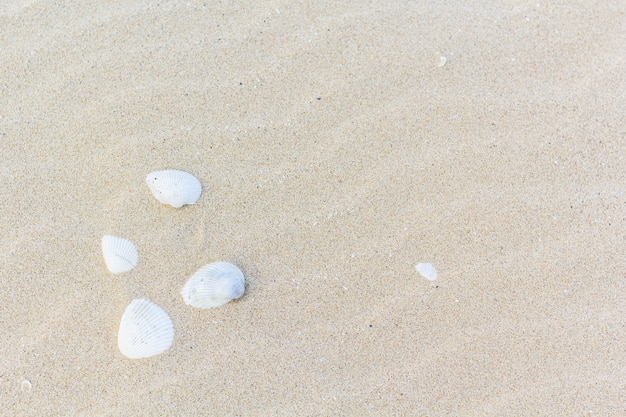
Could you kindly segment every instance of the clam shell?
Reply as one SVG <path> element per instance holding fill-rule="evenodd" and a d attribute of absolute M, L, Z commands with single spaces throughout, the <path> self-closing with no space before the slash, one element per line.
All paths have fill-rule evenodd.
<path fill-rule="evenodd" d="M 195 204 L 198 200 L 202 192 L 202 186 L 198 179 L 192 175 L 186 172 L 178 170 L 163 170 L 152 172 L 146 176 L 146 180 L 147 184 L 155 198 L 162 203 L 171 205 L 172 207 L 179 208 L 186 204 Z"/>
<path fill-rule="evenodd" d="M 198 308 L 206 309 L 223 305 L 234 299 L 241 297 L 245 289 L 245 280 L 242 271 L 236 266 L 227 262 L 215 262 L 204 266 L 193 275 L 190 278 L 181 290 L 181 294 L 186 304 Z"/>
<path fill-rule="evenodd" d="M 145 358 L 162 353 L 170 347 L 173 341 L 174 335 L 173 324 L 167 313 L 161 308 L 155 304 L 145 299 L 135 299 L 129 304 L 124 313 L 121 320 L 118 336 L 118 346 L 121 353 L 131 359 Z"/>
<path fill-rule="evenodd" d="M 118 274 L 130 271 L 135 267 L 138 261 L 138 255 L 136 247 L 130 240 L 110 235 L 104 235 L 102 238 L 102 250 L 104 259 L 108 270 L 114 274 Z"/>
<path fill-rule="evenodd" d="M 433 265 L 430 263 L 420 263 L 415 266 L 416 271 L 425 278 L 429 280 L 433 281 L 437 280 L 437 272 Z"/>

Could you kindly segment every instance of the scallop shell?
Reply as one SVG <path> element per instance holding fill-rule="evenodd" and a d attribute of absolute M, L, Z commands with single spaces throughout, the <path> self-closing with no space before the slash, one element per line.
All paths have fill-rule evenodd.
<path fill-rule="evenodd" d="M 241 297 L 245 289 L 245 280 L 242 271 L 236 266 L 227 262 L 215 262 L 204 266 L 193 275 L 190 278 L 181 290 L 181 294 L 186 304 L 198 308 L 206 309 L 223 305 L 234 299 Z"/>
<path fill-rule="evenodd" d="M 186 172 L 178 170 L 163 170 L 152 172 L 146 176 L 146 183 L 157 200 L 164 204 L 168 204 L 176 208 L 179 208 L 186 204 L 195 204 L 198 200 L 202 192 L 202 186 L 198 179 L 192 175 Z"/>
<path fill-rule="evenodd" d="M 118 336 L 118 346 L 121 353 L 131 359 L 145 358 L 162 353 L 170 347 L 173 341 L 174 335 L 173 324 L 167 313 L 161 308 L 155 304 L 145 299 L 135 299 L 129 304 L 124 313 L 121 320 Z"/>
<path fill-rule="evenodd" d="M 437 280 L 437 272 L 433 265 L 430 263 L 420 263 L 415 266 L 416 271 L 422 275 L 425 278 L 429 280 L 433 281 Z"/>
<path fill-rule="evenodd" d="M 118 274 L 130 271 L 135 267 L 138 261 L 138 255 L 136 247 L 132 241 L 123 238 L 110 235 L 104 235 L 102 238 L 102 249 L 104 260 L 109 271 L 114 274 Z"/>

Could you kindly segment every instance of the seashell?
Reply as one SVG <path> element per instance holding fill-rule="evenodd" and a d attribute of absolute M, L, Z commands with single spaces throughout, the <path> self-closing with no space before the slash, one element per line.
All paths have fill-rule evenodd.
<path fill-rule="evenodd" d="M 26 380 L 26 379 L 22 381 L 21 386 L 21 391 L 31 391 L 32 387 L 32 383 L 28 380 Z"/>
<path fill-rule="evenodd" d="M 416 271 L 422 275 L 425 278 L 429 280 L 433 281 L 437 280 L 437 272 L 433 265 L 430 263 L 420 263 L 415 266 Z"/>
<path fill-rule="evenodd" d="M 186 304 L 198 308 L 206 309 L 223 305 L 234 299 L 241 297 L 245 289 L 245 280 L 242 271 L 236 266 L 227 262 L 214 262 L 206 265 L 192 275 L 182 289 L 181 294 Z"/>
<path fill-rule="evenodd" d="M 109 271 L 114 274 L 118 274 L 130 271 L 135 267 L 138 261 L 138 255 L 136 247 L 132 241 L 123 238 L 110 235 L 105 235 L 102 239 L 102 249 L 104 260 Z"/>
<path fill-rule="evenodd" d="M 192 175 L 186 172 L 178 170 L 163 170 L 152 172 L 146 176 L 146 183 L 157 200 L 164 204 L 168 204 L 176 208 L 179 208 L 186 204 L 195 204 L 198 200 L 202 192 L 202 186 L 198 179 Z"/>
<path fill-rule="evenodd" d="M 173 324 L 169 316 L 162 308 L 151 302 L 145 299 L 134 299 L 127 307 L 121 319 L 118 337 L 118 346 L 121 353 L 131 359 L 145 358 L 162 353 L 170 347 L 173 341 L 174 335 Z"/>

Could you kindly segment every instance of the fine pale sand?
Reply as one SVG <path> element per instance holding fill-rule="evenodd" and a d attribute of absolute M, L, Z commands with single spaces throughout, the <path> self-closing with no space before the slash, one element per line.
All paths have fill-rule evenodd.
<path fill-rule="evenodd" d="M 157 2 L 16 0 L 0 5 L 0 228 L 0 416 L 197 416 L 626 416 L 626 218 L 626 3 L 603 0 L 597 2 L 449 1 L 161 1 Z M 148 359 L 129 360 L 117 350 L 118 321 L 131 299 L 145 296 L 169 313 L 175 326 L 174 345 L 165 353 Z M 247 276 L 246 294 L 239 300 L 209 311 L 186 307 L 179 292 L 186 279 L 204 264 L 220 260 L 237 264 Z M 167 168 L 183 169 L 200 178 L 204 191 L 197 205 L 175 209 L 156 202 L 145 183 L 147 172 Z M 139 264 L 129 274 L 114 276 L 106 270 L 99 243 L 104 233 L 129 238 L 139 247 Z M 420 262 L 436 266 L 438 281 L 425 280 L 414 268 Z"/>

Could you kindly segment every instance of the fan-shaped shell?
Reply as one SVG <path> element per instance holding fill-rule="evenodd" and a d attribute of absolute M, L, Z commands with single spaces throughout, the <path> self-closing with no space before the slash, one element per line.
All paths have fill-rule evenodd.
<path fill-rule="evenodd" d="M 118 347 L 122 354 L 131 359 L 145 358 L 162 353 L 170 347 L 173 341 L 174 335 L 173 324 L 167 313 L 161 308 L 155 304 L 145 299 L 135 299 L 129 304 L 124 313 L 121 320 L 118 336 Z"/>
<path fill-rule="evenodd" d="M 433 265 L 430 263 L 420 263 L 415 266 L 416 271 L 425 278 L 432 281 L 437 280 L 437 272 Z"/>
<path fill-rule="evenodd" d="M 155 198 L 162 203 L 171 205 L 176 208 L 179 208 L 186 204 L 195 204 L 198 200 L 202 192 L 202 186 L 198 179 L 192 175 L 186 172 L 178 170 L 163 170 L 152 172 L 146 176 L 146 180 L 147 184 Z"/>
<path fill-rule="evenodd" d="M 138 255 L 136 247 L 130 240 L 110 235 L 104 235 L 102 238 L 102 250 L 104 259 L 108 270 L 114 274 L 118 274 L 130 271 L 135 267 L 138 261 Z"/>
<path fill-rule="evenodd" d="M 220 306 L 240 297 L 243 295 L 245 288 L 245 280 L 242 271 L 236 266 L 227 262 L 215 262 L 204 266 L 193 275 L 190 278 L 181 290 L 181 294 L 186 304 L 194 307 L 206 309 Z"/>

